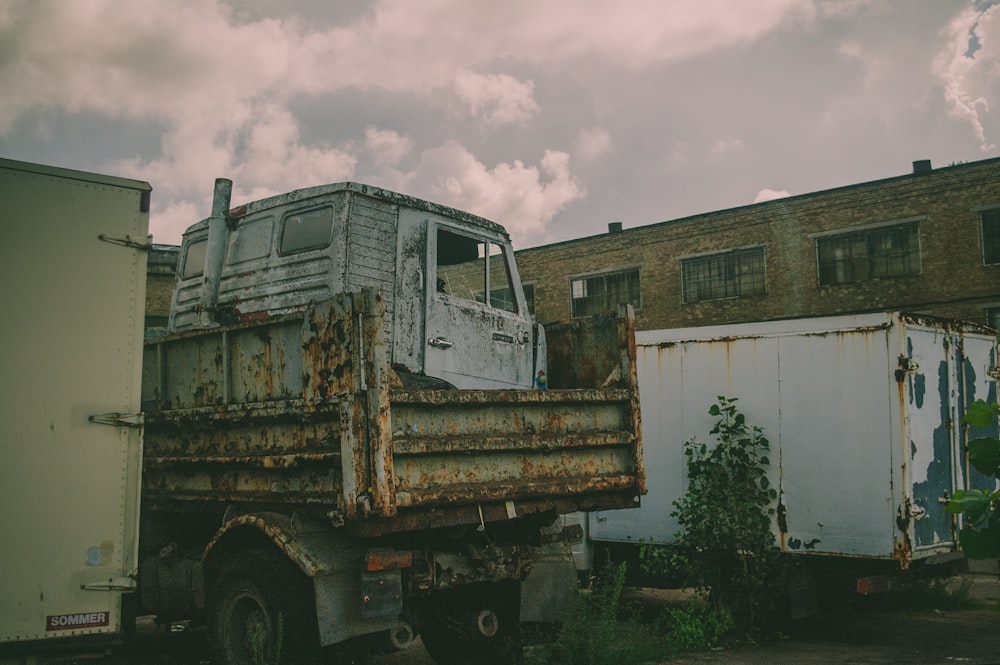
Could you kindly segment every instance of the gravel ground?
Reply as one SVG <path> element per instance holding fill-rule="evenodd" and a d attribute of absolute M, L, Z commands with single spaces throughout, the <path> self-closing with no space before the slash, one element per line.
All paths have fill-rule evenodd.
<path fill-rule="evenodd" d="M 1000 665 L 1000 578 L 994 573 L 965 574 L 954 583 L 969 582 L 971 597 L 981 602 L 977 606 L 958 610 L 934 610 L 914 611 L 896 608 L 888 611 L 860 601 L 853 606 L 824 612 L 794 624 L 785 640 L 776 644 L 730 647 L 683 655 L 668 662 L 680 665 L 883 665 L 899 663 L 913 665 Z M 203 633 L 197 630 L 167 631 L 147 620 L 138 626 L 136 640 L 108 655 L 40 661 L 62 665 L 210 665 Z M 372 657 L 372 665 L 434 665 L 419 642 L 408 650 L 391 655 Z M 631 588 L 630 595 L 645 602 L 677 602 L 677 593 Z"/>

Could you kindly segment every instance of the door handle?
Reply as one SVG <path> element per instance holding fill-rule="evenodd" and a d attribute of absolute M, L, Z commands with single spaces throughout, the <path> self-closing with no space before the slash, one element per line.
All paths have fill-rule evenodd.
<path fill-rule="evenodd" d="M 444 338 L 440 337 L 433 337 L 428 340 L 428 344 L 437 348 L 444 349 L 448 349 L 452 347 L 453 343 Z"/>

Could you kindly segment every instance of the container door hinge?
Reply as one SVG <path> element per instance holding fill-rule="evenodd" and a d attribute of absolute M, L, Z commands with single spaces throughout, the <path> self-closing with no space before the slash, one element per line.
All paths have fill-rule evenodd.
<path fill-rule="evenodd" d="M 114 426 L 135 427 L 142 427 L 144 423 L 144 415 L 141 413 L 133 414 L 115 412 L 90 416 L 89 421 L 96 424 L 102 424 Z"/>
<path fill-rule="evenodd" d="M 115 236 L 104 234 L 99 234 L 98 239 L 105 242 L 146 251 L 151 250 L 153 246 L 151 234 L 146 237 L 144 241 L 140 241 L 129 235 L 119 236 Z"/>
<path fill-rule="evenodd" d="M 910 358 L 904 355 L 900 355 L 898 359 L 898 364 L 895 373 L 895 378 L 898 383 L 903 383 L 905 380 L 907 375 L 916 373 L 920 366 Z"/>
<path fill-rule="evenodd" d="M 96 591 L 127 592 L 133 592 L 137 590 L 137 581 L 130 577 L 119 577 L 102 582 L 83 584 L 79 587 L 83 590 Z"/>

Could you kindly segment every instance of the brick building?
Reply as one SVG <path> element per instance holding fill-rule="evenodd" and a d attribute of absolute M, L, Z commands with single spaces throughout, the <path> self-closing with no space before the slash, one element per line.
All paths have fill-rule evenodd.
<path fill-rule="evenodd" d="M 915 162 L 910 174 L 623 230 L 620 224 L 609 224 L 609 233 L 518 251 L 519 269 L 538 322 L 562 322 L 614 308 L 617 302 L 633 302 L 639 329 L 657 329 L 898 309 L 913 312 L 1000 325 L 1000 162 L 1000 158 L 933 169 L 928 161 Z"/>
<path fill-rule="evenodd" d="M 147 279 L 145 309 L 145 328 L 148 335 L 157 331 L 165 331 L 168 323 L 170 303 L 175 280 L 180 247 L 171 245 L 154 244 L 149 253 L 147 260 Z"/>

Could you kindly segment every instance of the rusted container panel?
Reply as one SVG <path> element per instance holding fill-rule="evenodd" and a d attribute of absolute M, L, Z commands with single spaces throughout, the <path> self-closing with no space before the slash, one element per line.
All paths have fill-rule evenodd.
<path fill-rule="evenodd" d="M 734 397 L 749 422 L 762 427 L 771 444 L 770 484 L 779 490 L 778 520 L 773 525 L 777 542 L 786 552 L 896 560 L 901 564 L 954 550 L 956 525 L 942 507 L 946 497 L 971 482 L 964 447 L 970 435 L 960 424 L 965 408 L 976 399 L 996 400 L 996 336 L 993 330 L 972 324 L 890 312 L 885 313 L 642 332 L 638 336 L 639 377 L 650 488 L 640 510 L 589 515 L 592 541 L 670 543 L 680 526 L 671 513 L 686 489 L 684 443 L 693 438 L 707 442 L 715 419 L 706 412 L 719 395 Z"/>
<path fill-rule="evenodd" d="M 147 508 L 183 510 L 190 502 L 303 509 L 369 534 L 455 524 L 510 519 L 544 511 L 633 507 L 644 490 L 632 316 L 605 323 L 612 332 L 617 366 L 604 387 L 568 390 L 404 390 L 389 365 L 384 305 L 378 292 L 366 291 L 337 297 L 298 313 L 206 331 L 179 333 L 147 344 L 143 399 L 147 414 L 144 493 Z"/>
<path fill-rule="evenodd" d="M 618 317 L 612 313 L 575 320 L 570 323 L 546 326 L 545 331 L 548 347 L 549 374 L 548 379 L 550 388 L 576 388 L 582 386 L 598 386 L 620 365 L 620 352 L 623 342 L 619 337 Z"/>

